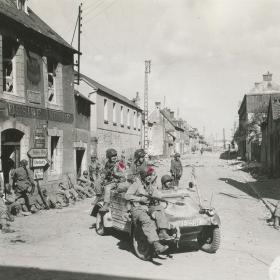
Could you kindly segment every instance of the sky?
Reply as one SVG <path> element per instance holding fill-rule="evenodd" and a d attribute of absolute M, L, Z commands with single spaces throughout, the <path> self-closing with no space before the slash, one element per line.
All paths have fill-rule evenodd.
<path fill-rule="evenodd" d="M 206 136 L 222 137 L 222 131 L 225 127 L 227 137 L 230 137 L 234 124 L 238 117 L 237 111 L 243 96 L 253 87 L 254 83 L 262 80 L 262 75 L 268 71 L 273 72 L 273 81 L 280 83 L 280 1 L 274 0 L 135 0 L 83 0 L 83 10 L 81 46 L 81 72 L 108 87 L 130 98 L 134 98 L 138 90 L 143 104 L 144 78 L 144 61 L 151 59 L 151 72 L 149 76 L 149 110 L 153 110 L 155 101 L 165 102 L 166 106 L 177 113 L 193 127 L 197 127 L 202 134 L 204 126 Z M 80 2 L 76 0 L 29 0 L 28 5 L 59 34 L 68 42 L 71 42 Z M 75 36 L 73 45 L 77 47 L 77 40 Z"/>

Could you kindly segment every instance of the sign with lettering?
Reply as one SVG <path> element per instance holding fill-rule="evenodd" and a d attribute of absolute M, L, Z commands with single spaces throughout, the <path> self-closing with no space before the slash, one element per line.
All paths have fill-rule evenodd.
<path fill-rule="evenodd" d="M 8 112 L 9 116 L 18 117 L 32 118 L 36 119 L 54 121 L 58 122 L 71 123 L 73 122 L 74 118 L 73 114 L 69 113 L 66 113 L 62 111 L 56 111 L 56 110 L 40 108 L 32 107 L 24 105 L 11 103 L 8 103 Z"/>
<path fill-rule="evenodd" d="M 38 169 L 34 169 L 34 180 L 42 180 L 44 177 L 44 170 L 41 168 L 36 168 Z"/>
<path fill-rule="evenodd" d="M 46 158 L 47 156 L 47 149 L 32 148 L 27 152 L 29 153 L 27 153 L 29 157 L 34 158 Z"/>
<path fill-rule="evenodd" d="M 47 159 L 43 158 L 33 158 L 32 161 L 32 167 L 34 168 L 41 167 L 45 167 L 48 163 L 49 165 L 49 161 Z"/>
<path fill-rule="evenodd" d="M 37 128 L 36 130 L 35 128 L 34 135 L 34 148 L 45 148 L 45 132 L 43 128 Z"/>

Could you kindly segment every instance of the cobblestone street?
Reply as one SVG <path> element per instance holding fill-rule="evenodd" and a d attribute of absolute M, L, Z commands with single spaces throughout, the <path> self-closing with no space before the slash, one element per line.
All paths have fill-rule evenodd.
<path fill-rule="evenodd" d="M 161 259 L 156 259 L 152 262 L 145 262 L 138 259 L 130 250 L 129 240 L 125 235 L 115 232 L 111 235 L 103 237 L 96 234 L 95 230 L 91 228 L 94 221 L 89 215 L 91 204 L 91 198 L 61 210 L 42 211 L 32 216 L 17 218 L 13 225 L 16 230 L 13 234 L 0 235 L 0 256 L 1 262 L 0 279 L 29 279 L 117 279 L 117 276 L 132 278 L 153 279 L 230 279 L 268 279 L 268 270 L 272 261 L 279 253 L 280 236 L 278 231 L 267 225 L 266 220 L 268 212 L 264 206 L 254 195 L 246 181 L 250 181 L 249 175 L 237 169 L 235 162 L 219 160 L 217 154 L 204 154 L 203 156 L 197 155 L 183 156 L 184 174 L 180 184 L 182 188 L 187 186 L 190 179 L 190 164 L 197 165 L 198 184 L 203 206 L 208 206 L 212 197 L 212 204 L 220 215 L 222 224 L 222 239 L 221 246 L 217 253 L 212 255 L 197 250 L 197 244 L 190 244 L 185 250 L 181 250 Z M 158 170 L 159 178 L 169 170 L 169 160 L 162 160 L 159 164 Z M 198 200 L 196 192 L 189 192 L 193 199 Z"/>

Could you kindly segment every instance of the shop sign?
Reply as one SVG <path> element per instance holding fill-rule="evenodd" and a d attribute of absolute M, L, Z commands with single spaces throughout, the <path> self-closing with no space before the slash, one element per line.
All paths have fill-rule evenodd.
<path fill-rule="evenodd" d="M 47 149 L 32 148 L 27 152 L 29 153 L 27 153 L 29 157 L 34 158 L 46 158 L 47 156 Z"/>
<path fill-rule="evenodd" d="M 44 176 L 44 172 L 43 168 L 36 168 L 38 169 L 34 169 L 34 180 L 43 180 Z"/>

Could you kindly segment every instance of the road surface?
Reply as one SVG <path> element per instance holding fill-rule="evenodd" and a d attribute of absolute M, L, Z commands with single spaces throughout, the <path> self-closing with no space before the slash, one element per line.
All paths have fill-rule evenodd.
<path fill-rule="evenodd" d="M 153 262 L 145 262 L 138 259 L 130 250 L 129 241 L 125 235 L 117 233 L 105 237 L 98 236 L 91 227 L 94 221 L 89 215 L 91 200 L 87 199 L 72 206 L 59 210 L 42 211 L 32 216 L 17 218 L 13 224 L 16 233 L 0 235 L 0 279 L 12 280 L 26 279 L 30 280 L 51 279 L 133 279 L 211 279 L 220 280 L 247 279 L 261 280 L 268 279 L 268 269 L 274 258 L 280 254 L 280 233 L 266 224 L 267 211 L 263 204 L 255 198 L 246 180 L 250 180 L 249 175 L 237 169 L 233 162 L 221 161 L 217 155 L 208 153 L 203 155 L 191 155 L 183 157 L 184 175 L 180 183 L 181 187 L 187 186 L 191 171 L 190 164 L 195 164 L 197 172 L 199 189 L 202 202 L 205 206 L 212 204 L 219 213 L 222 223 L 222 240 L 220 250 L 215 254 L 208 254 L 197 250 L 196 244 L 192 244 L 183 251 L 176 252 L 169 257 L 164 257 Z M 157 170 L 160 176 L 168 172 L 170 160 L 163 160 Z M 192 192 L 193 199 L 199 200 L 196 193 Z"/>

